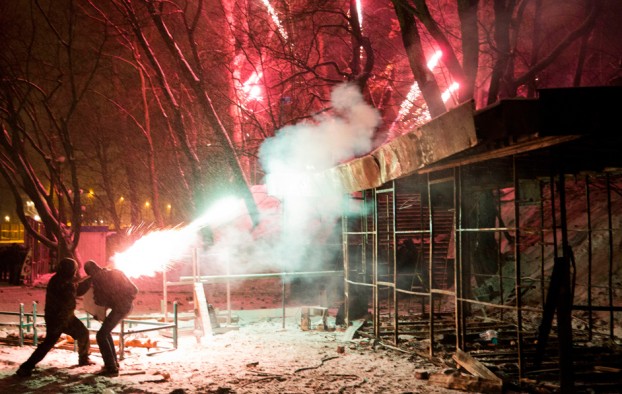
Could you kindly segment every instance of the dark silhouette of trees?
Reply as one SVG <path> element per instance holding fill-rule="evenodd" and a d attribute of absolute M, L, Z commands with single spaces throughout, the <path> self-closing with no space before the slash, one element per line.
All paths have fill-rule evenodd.
<path fill-rule="evenodd" d="M 3 2 L 2 7 L 2 42 L 10 43 L 0 55 L 0 123 L 2 127 L 0 137 L 0 172 L 9 185 L 15 201 L 17 214 L 28 232 L 61 256 L 73 256 L 78 243 L 82 221 L 83 198 L 76 158 L 77 154 L 73 136 L 83 128 L 78 118 L 81 104 L 98 71 L 103 45 L 107 38 L 106 31 L 85 23 L 76 4 L 72 0 L 52 5 L 38 2 Z M 45 228 L 45 233 L 37 233 L 30 225 L 25 213 L 26 199 L 32 202 Z M 23 23 L 17 23 L 10 18 L 19 18 Z"/>

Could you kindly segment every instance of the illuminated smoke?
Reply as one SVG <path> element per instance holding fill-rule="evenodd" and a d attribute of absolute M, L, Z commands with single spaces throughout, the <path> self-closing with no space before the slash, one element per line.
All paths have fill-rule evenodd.
<path fill-rule="evenodd" d="M 202 275 L 233 273 L 253 273 L 269 271 L 310 271 L 325 268 L 340 250 L 341 245 L 327 245 L 326 241 L 334 230 L 337 219 L 342 215 L 344 193 L 338 186 L 318 177 L 322 171 L 350 158 L 371 151 L 374 132 L 381 121 L 379 113 L 366 103 L 356 85 L 344 84 L 336 87 L 331 94 L 332 111 L 316 117 L 311 121 L 281 129 L 263 143 L 260 149 L 260 159 L 266 174 L 266 184 L 253 186 L 252 191 L 260 212 L 259 225 L 253 229 L 244 205 L 240 199 L 230 199 L 214 206 L 204 215 L 185 227 L 153 232 L 142 237 L 127 250 L 112 257 L 116 267 L 130 276 L 151 275 L 165 270 L 180 259 L 189 264 L 189 249 L 198 248 Z M 200 247 L 199 230 L 207 226 L 214 230 L 214 244 Z"/>
<path fill-rule="evenodd" d="M 317 174 L 343 161 L 371 151 L 374 132 L 381 121 L 379 113 L 365 102 L 357 87 L 350 84 L 343 84 L 336 87 L 331 94 L 332 112 L 316 117 L 311 121 L 283 128 L 276 132 L 275 136 L 264 141 L 259 151 L 260 161 L 266 174 L 267 193 L 281 201 L 282 219 L 280 237 L 274 246 L 279 255 L 273 258 L 275 263 L 288 270 L 313 269 L 325 259 L 313 245 L 322 249 L 321 242 L 333 228 L 335 221 L 342 213 L 343 192 L 336 185 L 317 179 Z"/>
<path fill-rule="evenodd" d="M 380 121 L 379 112 L 365 103 L 356 85 L 342 84 L 333 89 L 331 97 L 334 112 L 329 115 L 318 116 L 313 121 L 286 127 L 277 131 L 275 137 L 266 140 L 260 148 L 260 161 L 267 174 L 267 184 L 270 193 L 280 198 L 285 198 L 291 195 L 315 193 L 317 185 L 310 185 L 311 179 L 309 175 L 327 169 L 344 160 L 367 152 L 371 149 L 373 134 Z"/>

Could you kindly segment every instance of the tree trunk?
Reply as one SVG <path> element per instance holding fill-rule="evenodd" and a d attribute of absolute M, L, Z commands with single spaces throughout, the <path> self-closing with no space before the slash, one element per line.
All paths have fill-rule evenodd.
<path fill-rule="evenodd" d="M 402 1 L 398 0 L 392 0 L 400 26 L 402 39 L 409 61 L 411 69 L 422 93 L 424 99 L 428 106 L 431 117 L 436 117 L 447 111 L 441 97 L 441 92 L 431 71 L 428 69 L 419 34 L 414 17 L 414 13 L 412 9 Z"/>

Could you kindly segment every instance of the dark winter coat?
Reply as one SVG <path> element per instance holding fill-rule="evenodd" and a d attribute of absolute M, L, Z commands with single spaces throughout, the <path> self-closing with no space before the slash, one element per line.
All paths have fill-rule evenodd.
<path fill-rule="evenodd" d="M 82 286 L 78 292 L 77 286 L 74 280 L 74 276 L 78 267 L 77 263 L 72 259 L 67 258 L 60 261 L 57 271 L 51 278 L 47 286 L 45 308 L 45 320 L 47 325 L 55 325 L 62 326 L 69 322 L 74 316 L 74 312 L 76 307 L 76 295 L 82 295 L 86 290 Z"/>
<path fill-rule="evenodd" d="M 113 309 L 131 306 L 139 290 L 122 271 L 116 269 L 100 268 L 91 274 L 90 281 L 93 288 L 94 300 L 97 305 Z"/>

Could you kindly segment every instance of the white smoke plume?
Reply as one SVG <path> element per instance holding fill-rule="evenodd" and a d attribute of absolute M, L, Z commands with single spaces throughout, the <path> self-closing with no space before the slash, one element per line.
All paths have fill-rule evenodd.
<path fill-rule="evenodd" d="M 234 226 L 220 232 L 215 244 L 209 251 L 211 258 L 229 262 L 228 272 L 243 272 L 247 271 L 258 272 L 269 269 L 287 271 L 313 271 L 325 266 L 335 252 L 340 251 L 340 244 L 333 250 L 323 243 L 330 235 L 343 209 L 344 191 L 337 185 L 318 182 L 315 175 L 344 161 L 371 150 L 374 133 L 381 120 L 379 113 L 365 102 L 357 87 L 351 84 L 343 84 L 335 87 L 331 95 L 332 109 L 310 121 L 280 129 L 275 136 L 264 141 L 259 151 L 260 161 L 266 173 L 266 198 L 280 205 L 279 212 L 262 210 L 262 222 L 277 228 L 277 232 L 264 225 L 259 234 L 240 234 Z"/>

